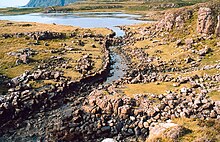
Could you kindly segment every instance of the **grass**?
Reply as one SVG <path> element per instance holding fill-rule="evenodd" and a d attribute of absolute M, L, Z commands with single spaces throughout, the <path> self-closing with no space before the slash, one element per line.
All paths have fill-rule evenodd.
<path fill-rule="evenodd" d="M 172 120 L 172 122 L 184 127 L 184 128 L 188 129 L 183 136 L 179 137 L 176 141 L 181 142 L 202 141 L 211 141 L 215 142 L 220 141 L 220 133 L 219 135 L 220 127 L 220 122 L 217 120 L 204 120 L 185 118 L 176 118 Z M 170 142 L 174 141 L 161 135 L 158 136 L 152 137 L 151 139 L 147 139 L 146 142 Z"/>
<path fill-rule="evenodd" d="M 171 40 L 173 37 L 177 39 L 182 39 L 184 44 L 185 39 L 191 38 L 197 41 L 197 35 L 196 31 L 197 21 L 197 16 L 198 18 L 197 12 L 194 12 L 192 18 L 186 21 L 185 25 L 182 29 L 178 29 L 174 28 L 169 34 L 164 37 L 160 38 L 161 37 L 155 37 L 151 39 L 146 39 L 142 41 L 138 41 L 132 46 L 128 46 L 125 48 L 135 49 L 140 48 L 151 57 L 158 57 L 160 61 L 166 62 L 168 67 L 177 67 L 181 69 L 187 68 L 191 68 L 191 64 L 185 62 L 186 57 L 190 57 L 195 60 L 199 59 L 199 55 L 190 51 L 184 50 L 184 46 L 176 48 L 176 40 L 174 41 Z M 162 83 L 158 85 L 154 83 L 144 84 L 128 84 L 123 90 L 126 95 L 131 96 L 134 94 L 150 93 L 159 94 L 163 93 L 167 90 L 171 90 L 174 91 L 179 89 L 172 86 L 172 82 L 168 82 L 166 83 Z M 192 49 L 200 50 L 206 46 L 210 47 L 212 50 L 212 52 L 203 57 L 200 62 L 198 62 L 200 68 L 206 65 L 211 65 L 215 64 L 220 61 L 220 49 L 216 45 L 219 39 L 213 35 L 213 39 L 207 39 L 203 41 L 198 42 L 198 45 L 193 46 Z M 196 75 L 203 76 L 207 74 L 212 75 L 219 74 L 219 69 L 211 69 L 209 70 L 205 70 L 189 71 L 184 73 L 180 72 L 168 72 L 163 74 L 169 74 L 175 77 L 180 76 L 184 77 L 188 77 Z M 135 33 L 134 37 L 138 37 L 143 36 L 137 32 L 141 29 L 150 27 L 150 24 L 136 24 L 138 25 L 126 26 L 130 28 L 131 32 Z M 139 65 L 142 61 L 135 55 L 131 60 L 133 64 Z M 164 39 L 169 39 L 165 40 L 166 44 L 165 45 L 161 45 L 157 43 L 153 43 L 152 40 L 157 40 L 164 43 Z M 215 91 L 211 95 L 214 99 L 218 99 Z M 156 60 L 150 63 L 158 66 L 159 62 Z M 182 9 L 189 9 L 193 7 L 186 7 Z M 174 61 L 172 65 L 168 64 L 172 61 Z M 156 50 L 160 50 L 161 52 L 157 53 Z M 132 54 L 129 50 L 128 54 Z M 219 84 L 214 84 L 217 85 Z"/>
<path fill-rule="evenodd" d="M 44 10 L 41 8 L 20 8 L 10 7 L 8 8 L 0 8 L 0 13 L 6 15 L 14 15 L 25 14 L 34 13 L 41 12 Z"/>
<path fill-rule="evenodd" d="M 177 118 L 179 119 L 174 119 L 173 122 L 183 126 L 184 127 L 192 131 L 191 133 L 187 134 L 180 138 L 180 141 L 185 142 L 192 141 L 196 139 L 202 141 L 201 139 L 216 141 L 220 141 L 220 133 L 219 135 L 220 127 L 220 122 L 217 120 L 203 120 L 184 118 Z"/>
<path fill-rule="evenodd" d="M 68 10 L 95 10 L 106 9 L 107 6 L 109 10 L 110 9 L 114 9 L 130 11 L 138 11 L 155 10 L 163 10 L 172 7 L 168 7 L 166 8 L 161 4 L 172 4 L 174 3 L 176 8 L 179 7 L 196 4 L 197 3 L 205 2 L 208 0 L 164 0 L 166 1 L 156 0 L 146 1 L 142 0 L 138 1 L 127 0 L 115 1 L 103 1 L 97 0 L 95 1 L 89 1 L 79 2 L 63 7 L 67 9 Z"/>
<path fill-rule="evenodd" d="M 213 100 L 216 101 L 220 101 L 220 91 L 213 91 L 209 93 L 208 92 L 208 96 Z"/>
<path fill-rule="evenodd" d="M 38 88 L 42 87 L 46 85 L 56 84 L 58 82 L 56 82 L 52 80 L 40 80 L 38 81 L 29 81 L 29 84 L 34 88 Z"/>
<path fill-rule="evenodd" d="M 142 84 L 127 84 L 123 90 L 124 94 L 126 94 L 128 96 L 132 97 L 136 94 L 141 94 L 150 93 L 158 95 L 161 94 L 166 93 L 166 91 L 175 91 L 179 90 L 183 87 L 188 87 L 191 85 L 187 84 L 182 84 L 178 87 L 173 87 L 173 83 L 169 82 L 161 82 L 163 83 L 159 83 L 158 85 L 154 83 Z"/>
<path fill-rule="evenodd" d="M 82 75 L 75 70 L 76 63 L 75 62 L 80 59 L 83 55 L 90 54 L 95 64 L 94 69 L 91 71 L 94 72 L 100 69 L 103 61 L 102 59 L 103 55 L 102 50 L 102 45 L 98 43 L 98 42 L 91 38 L 72 38 L 60 39 L 46 40 L 40 41 L 40 45 L 33 45 L 27 43 L 34 43 L 35 41 L 31 39 L 28 40 L 24 38 L 10 38 L 4 39 L 0 37 L 0 73 L 6 75 L 10 78 L 16 77 L 22 73 L 27 70 L 31 70 L 37 66 L 38 66 L 41 61 L 49 60 L 51 56 L 60 56 L 66 58 L 64 59 L 70 60 L 70 64 L 72 65 L 72 69 L 59 69 L 65 72 L 65 76 L 70 77 L 74 79 L 80 78 Z M 86 29 L 81 29 L 77 27 L 67 26 L 48 24 L 32 23 L 20 22 L 0 21 L 0 35 L 5 33 L 9 34 L 18 33 L 30 32 L 41 31 L 45 31 L 60 32 L 65 33 L 68 35 L 73 32 L 77 32 L 78 34 L 89 33 L 96 34 L 100 34 L 104 36 L 111 33 L 111 31 L 107 29 L 102 28 Z M 30 58 L 34 61 L 26 65 L 22 64 L 17 66 L 15 65 L 16 57 L 8 55 L 9 52 L 15 52 L 21 49 L 28 48 L 26 47 L 33 49 L 39 53 Z M 65 48 L 60 45 L 60 43 L 66 43 L 70 47 L 74 49 L 74 51 L 69 51 L 62 54 L 55 53 L 51 53 L 50 50 Z M 81 40 L 86 44 L 83 47 L 78 45 L 76 41 Z M 45 46 L 44 43 L 48 43 L 49 46 Z M 95 43 L 96 48 L 91 47 Z M 22 26 L 28 24 L 30 26 Z M 99 58 L 96 57 L 99 56 Z"/>

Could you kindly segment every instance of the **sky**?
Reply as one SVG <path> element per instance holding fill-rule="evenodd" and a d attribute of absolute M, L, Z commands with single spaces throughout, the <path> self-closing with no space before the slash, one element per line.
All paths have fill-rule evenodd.
<path fill-rule="evenodd" d="M 30 0 L 0 0 L 0 7 L 9 7 L 22 6 L 26 5 L 29 1 Z"/>

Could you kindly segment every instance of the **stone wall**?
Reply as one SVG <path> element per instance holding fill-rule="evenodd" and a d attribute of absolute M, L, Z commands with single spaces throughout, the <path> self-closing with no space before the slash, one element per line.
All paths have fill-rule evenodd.
<path fill-rule="evenodd" d="M 33 72 L 26 72 L 20 76 L 17 77 L 11 80 L 11 87 L 12 87 L 9 91 L 7 95 L 3 96 L 0 100 L 0 125 L 3 129 L 5 123 L 12 120 L 23 119 L 27 117 L 32 113 L 41 110 L 45 110 L 54 106 L 58 105 L 58 100 L 62 100 L 68 92 L 78 91 L 84 87 L 87 83 L 88 86 L 93 85 L 93 87 L 95 83 L 103 82 L 106 78 L 109 72 L 110 68 L 110 56 L 108 47 L 109 47 L 111 39 L 106 38 L 103 45 L 104 53 L 104 62 L 102 68 L 97 72 L 93 74 L 88 75 L 81 79 L 76 81 L 72 81 L 62 75 L 62 72 L 44 71 L 39 70 Z M 55 79 L 60 81 L 60 83 L 55 85 L 50 85 L 35 89 L 32 88 L 26 84 L 29 80 L 34 79 L 45 78 L 51 79 Z M 1 135 L 1 130 L 0 133 Z"/>

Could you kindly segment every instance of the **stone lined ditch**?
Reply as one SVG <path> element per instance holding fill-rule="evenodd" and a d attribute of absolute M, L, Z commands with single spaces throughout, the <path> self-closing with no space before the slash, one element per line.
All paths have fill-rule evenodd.
<path fill-rule="evenodd" d="M 140 15 L 136 15 L 126 14 L 118 12 L 86 12 L 82 13 L 50 13 L 46 14 L 38 13 L 22 15 L 18 15 L 6 16 L 2 15 L 0 16 L 0 20 L 22 21 L 23 22 L 36 22 L 52 24 L 53 23 L 65 25 L 79 26 L 83 28 L 96 28 L 100 27 L 104 28 L 108 28 L 112 30 L 116 33 L 116 38 L 118 37 L 122 37 L 125 35 L 124 31 L 119 28 L 118 26 L 128 25 L 131 24 L 141 23 L 144 21 L 142 21 L 135 19 L 140 17 Z M 111 67 L 111 72 L 110 70 L 111 75 L 107 78 L 107 80 L 105 84 L 112 83 L 112 82 L 117 80 L 122 77 L 125 73 L 126 67 L 123 57 L 119 54 L 115 52 L 114 53 L 114 48 L 117 48 L 113 46 L 109 48 L 110 51 L 111 61 L 113 64 Z"/>

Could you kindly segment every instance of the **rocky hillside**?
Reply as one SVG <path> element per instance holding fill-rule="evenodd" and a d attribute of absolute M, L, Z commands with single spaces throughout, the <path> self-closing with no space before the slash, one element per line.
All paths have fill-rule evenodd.
<path fill-rule="evenodd" d="M 219 3 L 213 3 L 209 3 L 201 4 L 186 8 L 185 7 L 177 10 L 175 12 L 171 11 L 167 11 L 163 19 L 159 21 L 156 25 L 156 31 L 171 31 L 175 30 L 182 31 L 189 34 L 189 30 L 188 32 L 185 31 L 190 29 L 189 28 L 189 26 L 194 28 L 193 31 L 196 34 L 207 34 L 205 35 L 215 34 L 218 36 L 220 33 L 220 17 L 219 13 L 220 13 L 219 9 L 220 5 Z"/>
<path fill-rule="evenodd" d="M 25 6 L 30 7 L 41 7 L 56 6 L 62 6 L 66 5 L 70 3 L 76 2 L 76 0 L 30 0 L 28 4 Z"/>

